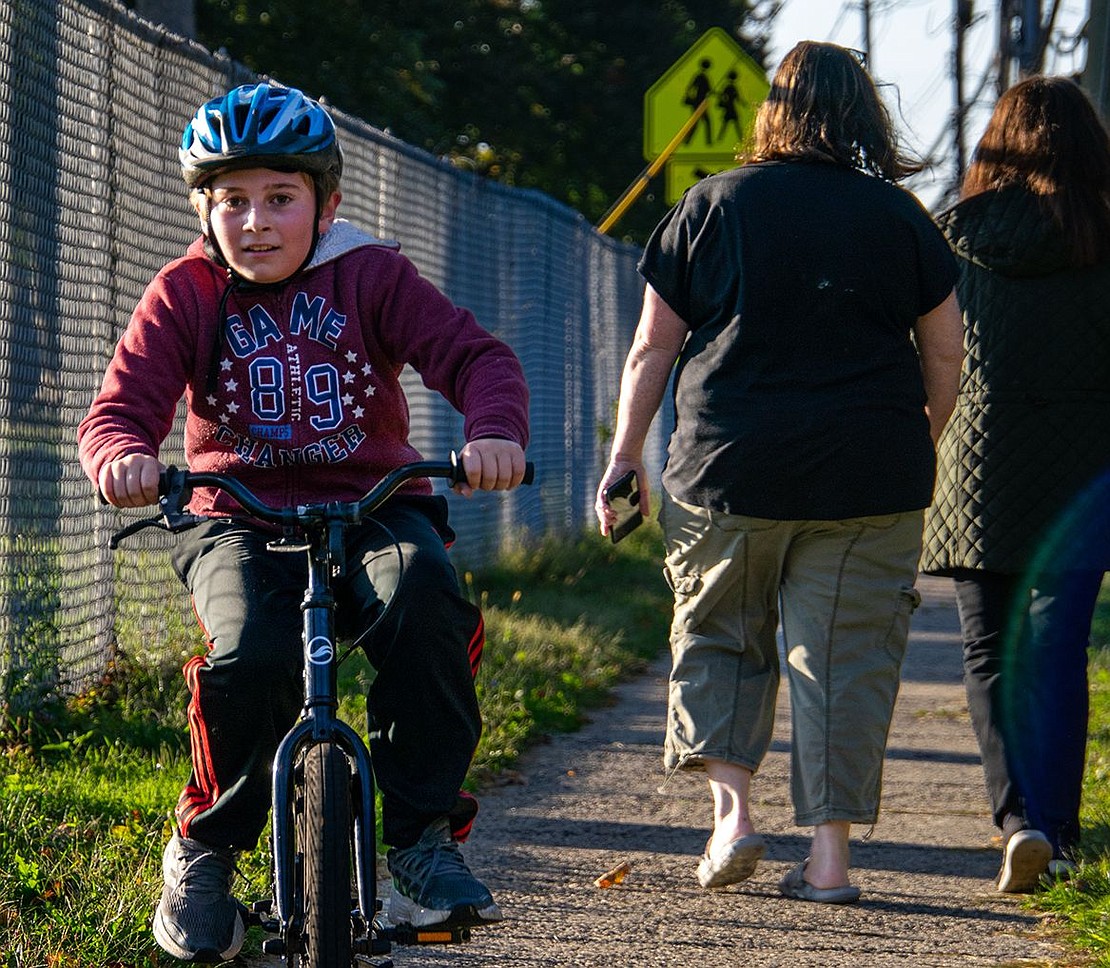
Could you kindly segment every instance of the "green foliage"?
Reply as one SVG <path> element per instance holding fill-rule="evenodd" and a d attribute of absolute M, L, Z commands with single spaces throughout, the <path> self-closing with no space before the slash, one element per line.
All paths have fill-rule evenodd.
<path fill-rule="evenodd" d="M 1098 652 L 1105 652 L 1110 655 L 1110 579 L 1104 579 L 1103 588 L 1097 603 L 1092 622 L 1091 637 L 1091 647 Z"/>
<path fill-rule="evenodd" d="M 672 0 L 650 5 L 634 0 L 378 0 L 373 4 L 336 0 L 321 11 L 298 0 L 201 0 L 197 12 L 199 40 L 211 49 L 226 48 L 230 55 L 255 70 L 329 99 L 336 106 L 456 164 L 508 184 L 541 190 L 583 213 L 594 225 L 642 169 L 642 103 L 645 92 L 711 25 L 725 28 L 761 63 L 776 4 L 767 0 Z M 665 210 L 661 192 L 639 201 L 618 227 L 629 237 L 642 241 Z"/>
<path fill-rule="evenodd" d="M 0 951 L 16 954 L 21 968 L 155 964 L 141 954 L 154 954 L 147 926 L 150 897 L 157 892 L 158 861 L 166 823 L 164 804 L 172 801 L 183 776 L 169 776 L 161 758 L 119 746 L 99 746 L 94 749 L 71 750 L 63 761 L 52 754 L 45 760 L 12 750 L 0 764 Z"/>
<path fill-rule="evenodd" d="M 25 729 L 30 712 L 44 710 L 52 705 L 52 693 L 58 683 L 61 646 L 57 625 L 57 613 L 60 607 L 58 547 L 56 538 L 31 533 L 3 538 L 4 573 L 0 576 L 0 588 L 5 606 L 4 644 L 0 646 L 0 732 Z"/>
<path fill-rule="evenodd" d="M 117 652 L 99 682 L 67 701 L 67 730 L 71 737 L 89 735 L 108 743 L 121 742 L 134 749 L 151 751 L 165 748 L 187 751 L 185 710 L 187 697 L 179 662 L 170 659 L 149 665 L 138 662 L 122 652 Z M 66 750 L 73 739 L 39 747 L 41 751 Z"/>

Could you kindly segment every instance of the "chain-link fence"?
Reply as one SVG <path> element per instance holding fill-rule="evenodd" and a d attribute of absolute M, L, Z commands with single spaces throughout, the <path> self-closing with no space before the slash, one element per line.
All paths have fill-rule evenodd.
<path fill-rule="evenodd" d="M 77 688 L 100 673 L 117 635 L 156 656 L 166 636 L 166 602 L 185 599 L 165 565 L 164 542 L 145 537 L 116 555 L 107 550 L 107 535 L 132 517 L 97 504 L 76 460 L 75 430 L 97 389 L 113 348 L 146 284 L 163 264 L 180 255 L 198 233 L 176 165 L 176 146 L 192 108 L 252 76 L 245 68 L 137 19 L 121 5 L 101 0 L 2 0 L 0 10 L 0 507 L 0 707 L 28 706 L 46 689 Z M 576 531 L 588 522 L 623 361 L 638 314 L 641 286 L 635 270 L 636 250 L 600 236 L 577 214 L 539 193 L 513 190 L 460 171 L 337 110 L 346 161 L 341 214 L 378 236 L 398 240 L 423 273 L 515 348 L 523 362 L 532 392 L 532 442 L 528 454 L 538 467 L 537 486 L 452 503 L 460 552 L 470 564 L 486 562 L 507 535 Z M 461 444 L 461 419 L 414 376 L 408 381 L 415 444 L 430 458 Z M 162 451 L 165 461 L 181 463 L 180 427 Z M 654 433 L 648 456 L 655 468 L 661 463 L 663 435 Z"/>

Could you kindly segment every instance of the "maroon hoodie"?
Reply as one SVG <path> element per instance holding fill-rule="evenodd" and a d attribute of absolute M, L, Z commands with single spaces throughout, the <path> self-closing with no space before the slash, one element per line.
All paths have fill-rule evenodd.
<path fill-rule="evenodd" d="M 528 393 L 519 361 L 508 346 L 481 328 L 469 311 L 455 306 L 390 243 L 382 243 L 339 219 L 321 239 L 311 264 L 289 281 L 274 287 L 235 288 L 228 296 L 221 333 L 220 301 L 228 286 L 227 273 L 205 254 L 201 239 L 158 273 L 144 294 L 116 348 L 101 389 L 78 429 L 80 461 L 94 485 L 104 463 L 135 452 L 155 456 L 172 425 L 177 404 L 183 393 L 188 407 L 184 445 L 191 470 L 231 473 L 272 506 L 358 498 L 393 467 L 422 457 L 409 443 L 409 411 L 399 378 L 404 364 L 412 365 L 428 388 L 439 392 L 463 415 L 465 440 L 495 437 L 528 444 Z M 234 500 L 208 489 L 198 489 L 190 505 L 194 513 L 224 515 L 238 510 Z M 430 493 L 429 482 L 409 484 L 409 492 Z"/>

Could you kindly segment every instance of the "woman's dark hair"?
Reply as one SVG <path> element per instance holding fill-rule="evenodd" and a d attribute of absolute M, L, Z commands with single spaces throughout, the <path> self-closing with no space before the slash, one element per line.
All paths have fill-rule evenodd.
<path fill-rule="evenodd" d="M 894 182 L 921 170 L 922 166 L 900 152 L 891 118 L 862 62 L 861 54 L 833 44 L 803 41 L 786 54 L 774 77 L 770 92 L 757 113 L 751 149 L 742 160 L 808 159 L 846 165 Z"/>
<path fill-rule="evenodd" d="M 1017 83 L 1000 96 L 986 129 L 977 146 L 962 185 L 962 199 L 1007 186 L 1019 186 L 1039 197 L 1068 239 L 1077 265 L 1089 265 L 1110 257 L 1110 137 L 1088 98 L 1076 83 L 1065 77 L 1034 76 Z"/>

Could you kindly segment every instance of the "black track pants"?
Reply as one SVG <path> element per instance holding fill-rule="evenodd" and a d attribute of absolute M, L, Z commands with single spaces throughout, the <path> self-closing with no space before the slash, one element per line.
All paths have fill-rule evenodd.
<path fill-rule="evenodd" d="M 383 839 L 391 846 L 413 844 L 430 821 L 457 809 L 457 797 L 482 729 L 473 680 L 484 640 L 480 611 L 460 595 L 457 578 L 445 550 L 446 512 L 442 498 L 406 499 L 392 501 L 375 519 L 347 532 L 348 573 L 335 590 L 340 630 L 355 638 L 381 615 L 381 621 L 363 645 L 377 673 L 367 697 L 375 775 L 383 796 Z M 299 714 L 303 699 L 301 610 L 307 578 L 305 555 L 267 551 L 272 535 L 240 522 L 212 521 L 178 536 L 173 564 L 192 595 L 196 612 L 209 641 L 209 651 L 186 663 L 193 770 L 175 811 L 183 834 L 209 844 L 247 850 L 254 846 L 265 824 L 270 802 L 270 770 L 277 744 Z"/>

